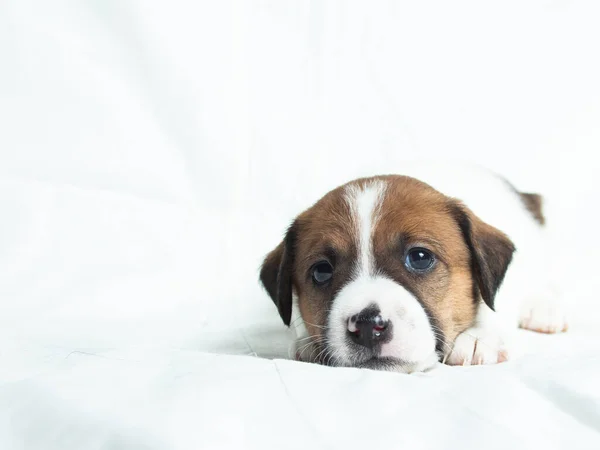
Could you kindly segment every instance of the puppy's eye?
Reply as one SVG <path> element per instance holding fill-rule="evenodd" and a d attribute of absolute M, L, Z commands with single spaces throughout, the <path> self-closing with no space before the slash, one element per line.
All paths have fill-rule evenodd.
<path fill-rule="evenodd" d="M 432 267 L 435 260 L 433 254 L 429 251 L 423 248 L 417 247 L 409 251 L 406 257 L 406 264 L 408 268 L 416 272 L 422 272 L 426 271 Z"/>
<path fill-rule="evenodd" d="M 326 262 L 327 261 L 323 261 L 318 263 L 313 267 L 312 276 L 314 283 L 318 285 L 322 285 L 328 282 L 332 278 L 333 272 L 333 268 L 330 263 Z"/>

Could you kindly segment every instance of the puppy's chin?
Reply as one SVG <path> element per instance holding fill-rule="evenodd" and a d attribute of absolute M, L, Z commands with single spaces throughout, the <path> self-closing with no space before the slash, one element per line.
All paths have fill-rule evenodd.
<path fill-rule="evenodd" d="M 356 367 L 382 371 L 389 371 L 408 374 L 418 372 L 426 372 L 434 368 L 438 363 L 438 356 L 434 353 L 428 358 L 419 362 L 413 362 L 391 357 L 377 357 L 369 359 L 356 365 Z"/>
<path fill-rule="evenodd" d="M 354 359 L 350 361 L 342 361 L 338 360 L 333 362 L 340 366 L 363 368 L 382 371 L 389 371 L 401 373 L 411 373 L 428 371 L 435 367 L 439 361 L 438 354 L 434 351 L 424 358 L 419 360 L 409 360 L 398 357 L 373 354 L 370 355 L 364 354 L 360 356 L 356 354 Z"/>
<path fill-rule="evenodd" d="M 404 373 L 426 372 L 434 368 L 439 363 L 439 358 L 436 352 L 432 352 L 429 356 L 419 361 L 409 361 L 401 358 L 386 356 L 378 356 L 371 353 L 355 354 L 351 360 L 339 356 L 341 353 L 334 348 L 325 344 L 322 340 L 319 343 L 319 338 L 303 337 L 296 340 L 295 345 L 295 359 L 299 361 L 314 363 L 336 367 L 350 367 L 363 368 L 372 370 L 385 371 Z"/>

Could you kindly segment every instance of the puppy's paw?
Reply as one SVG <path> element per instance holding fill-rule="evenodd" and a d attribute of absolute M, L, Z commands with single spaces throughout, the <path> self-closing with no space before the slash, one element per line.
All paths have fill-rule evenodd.
<path fill-rule="evenodd" d="M 531 302 L 523 308 L 519 320 L 519 327 L 525 329 L 541 333 L 553 334 L 567 331 L 568 327 L 566 316 L 561 306 L 554 302 Z"/>
<path fill-rule="evenodd" d="M 456 339 L 451 352 L 445 358 L 444 363 L 451 365 L 473 365 L 494 364 L 503 362 L 508 360 L 508 353 L 505 347 L 501 334 L 495 330 L 490 330 L 479 327 L 472 327 L 460 334 Z"/>

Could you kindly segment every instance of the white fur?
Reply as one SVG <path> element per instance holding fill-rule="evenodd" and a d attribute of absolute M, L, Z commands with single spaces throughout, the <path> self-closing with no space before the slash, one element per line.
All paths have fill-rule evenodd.
<path fill-rule="evenodd" d="M 566 331 L 568 327 L 565 311 L 561 303 L 561 298 L 560 294 L 552 290 L 541 290 L 537 296 L 530 296 L 525 299 L 520 306 L 519 321 L 519 326 L 522 328 L 544 333 L 556 333 Z"/>

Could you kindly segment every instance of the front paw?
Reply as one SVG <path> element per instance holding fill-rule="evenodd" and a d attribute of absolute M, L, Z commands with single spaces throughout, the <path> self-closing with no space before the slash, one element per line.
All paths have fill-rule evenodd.
<path fill-rule="evenodd" d="M 494 364 L 504 362 L 508 360 L 508 353 L 505 347 L 504 341 L 500 333 L 495 330 L 490 330 L 479 327 L 472 327 L 461 333 L 456 339 L 450 353 L 446 357 L 444 363 L 451 365 L 473 365 Z"/>

